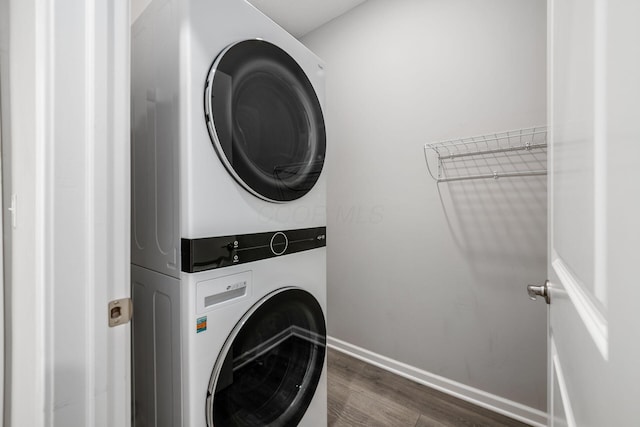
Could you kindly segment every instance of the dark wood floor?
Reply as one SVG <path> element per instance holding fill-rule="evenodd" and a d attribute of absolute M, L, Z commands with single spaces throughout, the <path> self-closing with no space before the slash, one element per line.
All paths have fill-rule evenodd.
<path fill-rule="evenodd" d="M 398 376 L 329 348 L 328 355 L 328 423 L 330 427 L 349 426 L 421 427 L 468 426 L 513 427 L 522 427 L 527 425 Z"/>

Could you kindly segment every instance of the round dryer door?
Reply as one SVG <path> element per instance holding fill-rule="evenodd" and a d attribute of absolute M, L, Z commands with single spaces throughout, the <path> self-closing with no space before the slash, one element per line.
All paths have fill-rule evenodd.
<path fill-rule="evenodd" d="M 205 91 L 205 115 L 210 136 L 218 155 L 231 175 L 250 192 L 263 199 L 276 202 L 285 202 L 297 199 L 309 192 L 319 178 L 325 160 L 326 138 L 322 110 L 315 91 L 306 74 L 295 60 L 281 48 L 263 40 L 246 40 L 230 46 L 217 57 L 210 70 Z"/>
<path fill-rule="evenodd" d="M 324 366 L 326 339 L 325 319 L 321 308 L 316 299 L 306 291 L 296 288 L 285 288 L 269 295 L 259 302 L 240 320 L 227 340 L 214 367 L 209 384 L 206 406 L 208 427 L 249 426 L 295 426 L 301 420 L 313 398 Z"/>

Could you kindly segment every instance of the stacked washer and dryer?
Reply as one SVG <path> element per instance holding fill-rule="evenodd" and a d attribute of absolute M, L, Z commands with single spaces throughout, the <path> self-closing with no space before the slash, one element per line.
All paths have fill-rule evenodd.
<path fill-rule="evenodd" d="M 323 115 L 324 73 L 322 62 L 289 34 L 243 0 L 155 0 L 135 22 L 132 31 L 132 255 L 134 426 L 209 427 L 240 426 L 326 426 L 326 231 L 324 166 L 326 139 Z"/>

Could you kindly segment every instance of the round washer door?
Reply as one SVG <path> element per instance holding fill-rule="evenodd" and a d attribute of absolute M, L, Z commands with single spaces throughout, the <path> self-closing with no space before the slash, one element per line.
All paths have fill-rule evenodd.
<path fill-rule="evenodd" d="M 323 369 L 326 349 L 326 336 L 325 319 L 320 305 L 310 293 L 298 288 L 283 288 L 267 296 L 249 310 L 236 326 L 225 343 L 212 372 L 209 384 L 206 405 L 207 423 L 209 427 L 250 426 L 293 426 L 299 423 L 313 398 Z"/>
<path fill-rule="evenodd" d="M 209 134 L 218 155 L 231 175 L 251 193 L 263 199 L 275 202 L 285 202 L 297 199 L 309 192 L 318 179 L 324 163 L 326 147 L 325 126 L 321 107 L 314 89 L 306 74 L 294 59 L 282 49 L 268 42 L 260 40 L 246 40 L 232 45 L 220 54 L 211 67 L 207 81 L 205 95 L 205 113 Z"/>

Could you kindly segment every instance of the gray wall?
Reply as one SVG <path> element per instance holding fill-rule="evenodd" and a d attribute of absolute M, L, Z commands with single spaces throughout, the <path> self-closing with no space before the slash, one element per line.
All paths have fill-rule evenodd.
<path fill-rule="evenodd" d="M 543 303 L 528 301 L 524 285 L 543 281 L 546 276 L 546 177 L 535 177 L 437 184 L 427 175 L 421 146 L 427 142 L 545 124 L 546 5 L 544 0 L 369 0 L 362 5 L 304 37 L 302 41 L 327 62 L 327 116 L 330 147 L 328 167 L 328 328 L 331 336 L 410 365 L 538 409 L 546 408 L 546 309 Z"/>

